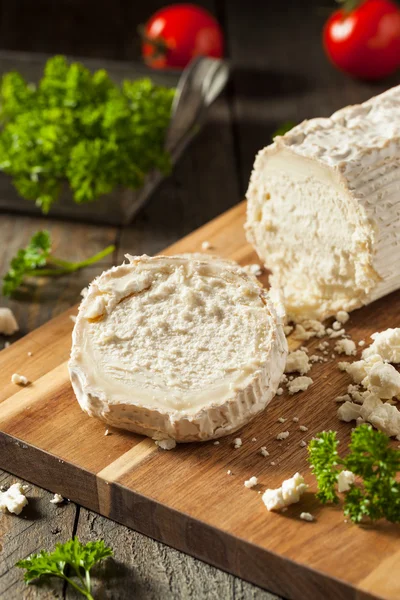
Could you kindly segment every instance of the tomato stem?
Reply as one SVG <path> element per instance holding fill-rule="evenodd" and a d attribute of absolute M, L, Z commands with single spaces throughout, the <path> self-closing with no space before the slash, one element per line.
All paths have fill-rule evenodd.
<path fill-rule="evenodd" d="M 343 10 L 347 13 L 351 12 L 360 6 L 365 0 L 336 0 L 337 2 L 343 6 Z"/>

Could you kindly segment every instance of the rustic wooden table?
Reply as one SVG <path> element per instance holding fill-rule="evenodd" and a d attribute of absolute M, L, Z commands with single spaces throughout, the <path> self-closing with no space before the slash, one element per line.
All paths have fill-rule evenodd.
<path fill-rule="evenodd" d="M 1 305 L 10 305 L 20 324 L 19 336 L 25 334 L 78 301 L 80 290 L 107 266 L 121 262 L 125 253 L 155 253 L 236 203 L 243 197 L 256 151 L 268 143 L 277 125 L 289 120 L 297 122 L 307 117 L 328 115 L 334 110 L 346 104 L 359 102 L 399 82 L 399 77 L 374 86 L 349 80 L 329 66 L 321 48 L 320 37 L 322 25 L 334 3 L 326 0 L 308 2 L 304 10 L 297 0 L 284 0 L 279 3 L 255 1 L 251 3 L 217 0 L 198 2 L 215 13 L 225 29 L 227 54 L 232 61 L 233 73 L 227 91 L 213 106 L 204 129 L 182 158 L 173 174 L 160 188 L 132 226 L 118 228 L 0 214 L 0 274 L 4 272 L 12 256 L 40 228 L 50 229 L 58 255 L 75 260 L 96 252 L 111 242 L 116 245 L 116 252 L 100 265 L 50 283 L 33 291 L 31 295 L 9 302 L 2 298 Z M 75 534 L 85 541 L 102 537 L 113 547 L 116 556 L 96 583 L 95 597 L 122 599 L 214 598 L 271 599 L 276 597 L 249 584 L 156 542 L 72 503 L 58 507 L 49 503 L 51 493 L 31 485 L 29 490 L 30 504 L 21 517 L 5 516 L 0 519 L 0 598 L 7 600 L 26 598 L 76 598 L 75 594 L 56 584 L 26 588 L 20 571 L 13 567 L 17 560 L 43 548 L 49 548 Z M 136 33 L 137 25 L 163 3 L 153 0 L 141 3 L 119 1 L 109 2 L 70 0 L 56 1 L 2 0 L 0 4 L 0 48 L 128 60 L 139 59 L 139 45 Z M 0 470 L 0 486 L 15 481 L 13 476 Z M 0 349 L 5 340 L 0 337 Z"/>

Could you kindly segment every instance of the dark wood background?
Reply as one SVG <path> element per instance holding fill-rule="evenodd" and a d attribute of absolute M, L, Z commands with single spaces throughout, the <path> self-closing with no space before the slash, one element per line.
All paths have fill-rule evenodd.
<path fill-rule="evenodd" d="M 172 176 L 165 181 L 132 226 L 119 228 L 0 214 L 0 274 L 4 272 L 13 254 L 40 227 L 51 229 L 57 253 L 73 260 L 97 251 L 109 243 L 116 243 L 117 251 L 102 264 L 32 291 L 30 295 L 8 303 L 1 299 L 0 305 L 10 304 L 16 313 L 23 335 L 78 301 L 80 290 L 107 265 L 122 261 L 124 253 L 155 253 L 241 200 L 245 192 L 255 153 L 270 141 L 272 133 L 282 122 L 327 115 L 346 104 L 362 101 L 400 81 L 399 74 L 377 85 L 355 82 L 338 72 L 328 63 L 321 46 L 321 32 L 324 21 L 335 6 L 334 0 L 270 0 L 258 1 L 211 0 L 199 3 L 216 15 L 224 30 L 226 38 L 226 54 L 232 64 L 232 76 L 226 91 L 212 108 L 206 125 L 180 161 Z M 275 598 L 270 594 L 155 542 L 71 503 L 60 507 L 49 505 L 50 493 L 31 485 L 29 504 L 22 517 L 5 516 L 0 519 L 0 596 L 3 600 L 26 598 L 76 598 L 75 594 L 58 585 L 27 589 L 22 582 L 22 573 L 12 567 L 18 559 L 77 534 L 85 541 L 102 537 L 114 548 L 116 559 L 107 565 L 95 589 L 98 598 L 135 599 L 181 598 L 212 599 L 228 598 L 245 600 Z M 132 62 L 140 60 L 140 45 L 136 27 L 165 3 L 155 1 L 91 0 L 0 0 L 0 49 L 103 58 Z M 0 484 L 7 484 L 15 479 L 5 472 L 0 472 Z M 0 337 L 0 349 L 6 339 Z"/>

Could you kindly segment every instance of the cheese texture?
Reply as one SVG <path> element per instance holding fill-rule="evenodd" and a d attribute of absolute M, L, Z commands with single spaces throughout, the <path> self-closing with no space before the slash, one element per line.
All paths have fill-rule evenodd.
<path fill-rule="evenodd" d="M 20 483 L 15 483 L 10 486 L 5 492 L 0 492 L 0 513 L 3 512 L 3 513 L 7 511 L 14 514 L 19 515 L 23 509 L 28 503 L 25 493 L 24 486 Z"/>
<path fill-rule="evenodd" d="M 82 410 L 110 425 L 147 435 L 157 440 L 168 439 L 184 442 L 217 438 L 237 430 L 267 406 L 275 394 L 285 366 L 287 347 L 281 315 L 283 310 L 275 305 L 254 277 L 245 273 L 236 263 L 197 254 L 171 257 L 128 257 L 129 262 L 105 272 L 93 282 L 81 304 L 73 333 L 73 344 L 69 366 L 71 381 Z"/>
<path fill-rule="evenodd" d="M 262 496 L 262 500 L 269 511 L 278 511 L 291 504 L 298 502 L 303 493 L 308 489 L 308 485 L 305 482 L 303 477 L 297 472 L 293 477 L 283 482 L 280 488 L 274 489 L 267 489 Z"/>
<path fill-rule="evenodd" d="M 258 154 L 248 189 L 247 236 L 267 268 L 272 271 L 271 284 L 283 289 L 288 318 L 297 321 L 309 318 L 322 320 L 343 311 L 347 312 L 373 301 L 400 287 L 400 85 L 360 105 L 350 106 L 336 112 L 329 118 L 321 118 L 305 121 L 288 132 Z"/>

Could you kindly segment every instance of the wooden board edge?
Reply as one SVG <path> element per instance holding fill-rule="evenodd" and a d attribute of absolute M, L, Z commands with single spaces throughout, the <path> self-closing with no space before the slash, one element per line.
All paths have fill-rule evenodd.
<path fill-rule="evenodd" d="M 4 433 L 0 432 L 0 468 L 7 470 L 8 464 L 13 463 L 13 474 L 54 493 L 59 493 L 65 498 L 176 549 L 261 587 L 292 600 L 303 600 L 308 597 L 317 600 L 380 600 L 377 596 L 367 594 L 347 583 L 298 563 L 227 533 L 134 491 L 118 483 L 110 483 L 79 467 L 64 462 L 53 455 Z M 77 479 L 81 483 L 76 486 Z"/>

